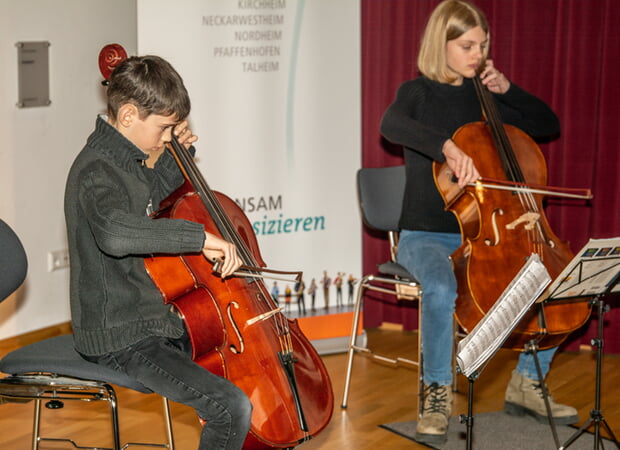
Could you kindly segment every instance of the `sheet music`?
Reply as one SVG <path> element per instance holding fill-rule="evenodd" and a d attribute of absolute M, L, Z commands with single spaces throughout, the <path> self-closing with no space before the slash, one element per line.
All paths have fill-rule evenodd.
<path fill-rule="evenodd" d="M 532 254 L 528 260 L 494 305 L 467 337 L 459 342 L 456 359 L 461 372 L 468 378 L 497 351 L 531 306 L 551 281 L 550 275 L 537 254 Z"/>
<path fill-rule="evenodd" d="M 606 239 L 590 239 L 587 243 L 556 279 L 550 287 L 551 299 L 558 298 L 587 297 L 596 295 L 606 292 L 611 282 L 617 275 L 620 268 L 620 237 Z M 620 284 L 618 284 L 610 291 L 615 293 L 620 292 Z"/>

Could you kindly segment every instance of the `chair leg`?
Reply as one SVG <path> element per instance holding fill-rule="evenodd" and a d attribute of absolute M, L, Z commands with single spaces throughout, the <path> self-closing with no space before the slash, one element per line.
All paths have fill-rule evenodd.
<path fill-rule="evenodd" d="M 118 404 L 116 395 L 115 391 L 111 385 L 106 384 L 105 387 L 107 392 L 111 418 L 114 448 L 116 450 L 121 450 L 119 423 L 118 412 Z"/>
<path fill-rule="evenodd" d="M 22 398 L 34 401 L 34 407 L 32 431 L 32 450 L 39 450 L 41 441 L 60 442 L 69 443 L 75 448 L 83 449 L 120 450 L 135 446 L 146 447 L 156 447 L 174 450 L 174 439 L 170 406 L 168 398 L 162 397 L 163 413 L 166 429 L 167 443 L 127 443 L 121 446 L 117 392 L 111 384 L 84 380 L 70 379 L 75 381 L 68 384 L 58 382 L 66 379 L 53 376 L 53 380 L 57 384 L 45 382 L 43 384 L 31 381 L 32 384 L 24 384 L 37 392 L 25 394 Z M 47 438 L 41 436 L 42 402 L 48 400 L 59 400 L 74 400 L 89 401 L 103 400 L 108 403 L 113 443 L 112 449 L 100 447 L 86 447 L 77 445 L 74 441 L 68 438 Z M 29 377 L 21 377 L 26 379 Z"/>
<path fill-rule="evenodd" d="M 170 450 L 174 450 L 174 441 L 172 424 L 170 408 L 169 400 L 165 397 L 162 396 L 163 407 L 164 413 L 164 418 L 166 423 L 166 427 L 168 443 L 168 447 Z"/>
<path fill-rule="evenodd" d="M 452 388 L 453 392 L 458 392 L 458 383 L 457 374 L 458 376 L 457 368 L 456 357 L 458 349 L 459 337 L 459 326 L 455 315 L 453 318 L 453 341 L 452 358 L 453 380 L 453 384 Z"/>
<path fill-rule="evenodd" d="M 418 417 L 422 418 L 424 399 L 424 368 L 423 353 L 422 330 L 422 304 L 423 298 L 418 299 L 418 388 L 419 390 L 417 398 L 417 405 Z"/>
<path fill-rule="evenodd" d="M 32 435 L 33 437 L 32 446 L 33 450 L 38 450 L 39 448 L 40 421 L 41 407 L 41 399 L 36 399 L 34 405 L 33 431 Z"/>
<path fill-rule="evenodd" d="M 355 347 L 361 311 L 361 307 L 363 295 L 365 289 L 365 285 L 369 277 L 365 276 L 360 282 L 358 289 L 354 311 L 354 315 L 351 334 L 348 349 L 348 359 L 347 370 L 342 403 L 341 404 L 341 408 L 345 409 L 348 405 L 348 399 L 352 370 L 353 360 L 355 353 Z"/>

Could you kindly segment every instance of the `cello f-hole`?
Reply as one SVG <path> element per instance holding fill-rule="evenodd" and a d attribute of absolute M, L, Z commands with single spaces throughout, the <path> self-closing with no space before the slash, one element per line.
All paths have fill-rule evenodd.
<path fill-rule="evenodd" d="M 232 343 L 229 347 L 232 353 L 237 354 L 243 353 L 245 349 L 245 345 L 239 329 L 233 316 L 232 308 L 239 309 L 239 303 L 232 301 L 227 307 L 227 314 L 232 327 L 236 335 L 239 342 L 239 349 Z"/>
<path fill-rule="evenodd" d="M 488 246 L 495 246 L 499 244 L 500 240 L 500 235 L 496 217 L 505 214 L 501 208 L 493 211 L 491 215 L 491 219 L 492 227 L 494 234 L 494 243 L 488 238 L 483 241 Z"/>

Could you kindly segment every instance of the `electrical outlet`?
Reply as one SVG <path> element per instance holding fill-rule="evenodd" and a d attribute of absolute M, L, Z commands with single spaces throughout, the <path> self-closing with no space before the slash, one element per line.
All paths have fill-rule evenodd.
<path fill-rule="evenodd" d="M 64 250 L 60 250 L 48 252 L 48 271 L 50 272 L 64 268 L 69 267 L 69 255 L 67 249 L 62 249 Z"/>

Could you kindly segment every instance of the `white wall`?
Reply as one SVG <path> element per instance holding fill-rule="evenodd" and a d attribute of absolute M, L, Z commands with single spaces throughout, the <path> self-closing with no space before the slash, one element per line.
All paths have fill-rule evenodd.
<path fill-rule="evenodd" d="M 47 272 L 47 252 L 66 248 L 63 206 L 64 183 L 71 163 L 93 128 L 96 116 L 105 106 L 97 55 L 104 45 L 115 42 L 121 44 L 130 55 L 136 53 L 136 0 L 0 0 L 0 217 L 15 229 L 22 241 L 28 255 L 29 265 L 28 277 L 19 291 L 0 304 L 0 339 L 24 333 L 70 320 L 68 296 L 68 269 Z M 17 50 L 14 44 L 21 41 L 49 41 L 51 105 L 47 107 L 17 108 Z"/>

